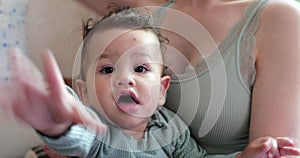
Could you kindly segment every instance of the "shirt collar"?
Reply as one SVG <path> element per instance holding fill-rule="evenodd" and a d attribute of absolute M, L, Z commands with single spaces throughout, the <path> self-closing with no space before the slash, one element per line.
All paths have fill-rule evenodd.
<path fill-rule="evenodd" d="M 157 109 L 151 117 L 149 121 L 147 127 L 147 129 L 148 131 L 151 127 L 155 126 L 160 128 L 168 125 L 168 122 L 163 116 L 160 112 L 161 107 L 157 108 Z"/>

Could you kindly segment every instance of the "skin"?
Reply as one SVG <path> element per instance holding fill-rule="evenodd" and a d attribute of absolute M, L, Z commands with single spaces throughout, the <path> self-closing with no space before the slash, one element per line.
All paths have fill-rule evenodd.
<path fill-rule="evenodd" d="M 14 113 L 15 116 L 38 131 L 46 135 L 54 137 L 62 134 L 73 124 L 89 124 L 89 126 L 101 133 L 105 132 L 106 128 L 101 122 L 99 122 L 85 110 L 76 103 L 72 94 L 69 93 L 66 88 L 60 71 L 52 52 L 46 51 L 43 55 L 43 60 L 45 73 L 44 80 L 42 74 L 38 71 L 37 67 L 32 64 L 28 58 L 15 49 L 11 54 L 10 61 L 12 68 L 11 74 L 13 79 L 10 84 L 11 91 L 15 92 L 14 95 L 7 96 L 5 99 L 9 100 L 10 107 Z M 18 88 L 18 91 L 13 90 Z M 33 112 L 36 115 L 32 115 Z"/>
<path fill-rule="evenodd" d="M 92 73 L 91 79 L 88 77 L 86 82 L 82 81 L 79 84 L 80 96 L 83 100 L 83 102 L 93 103 L 95 101 L 100 103 L 103 111 L 115 124 L 120 126 L 125 129 L 124 132 L 129 134 L 138 139 L 143 138 L 135 133 L 145 129 L 146 122 L 148 115 L 142 112 L 144 117 L 138 117 L 134 116 L 140 111 L 131 110 L 125 111 L 118 109 L 114 101 L 115 95 L 124 89 L 129 88 L 133 91 L 138 91 L 143 97 L 146 88 L 146 92 L 151 92 L 153 87 L 149 86 L 149 82 L 153 82 L 163 85 L 158 89 L 159 93 L 151 93 L 155 96 L 150 99 L 157 100 L 149 103 L 147 96 L 140 100 L 142 111 L 147 106 L 155 108 L 159 105 L 163 105 L 165 101 L 165 94 L 169 84 L 170 78 L 161 77 L 161 67 L 157 62 L 161 63 L 161 56 L 158 55 L 158 47 L 139 47 L 149 44 L 150 41 L 157 44 L 157 41 L 153 41 L 153 35 L 146 32 L 139 38 L 136 33 L 141 31 L 133 31 L 127 33 L 113 41 L 113 43 L 107 47 L 106 51 L 95 61 L 96 67 L 92 66 L 89 70 L 87 74 Z M 45 71 L 46 84 L 38 71 L 34 71 L 24 72 L 23 70 L 37 69 L 34 65 L 28 64 L 28 59 L 22 56 L 17 52 L 11 52 L 11 61 L 13 69 L 12 74 L 14 78 L 11 88 L 18 88 L 17 92 L 18 97 L 12 97 L 12 106 L 15 116 L 27 123 L 35 129 L 48 136 L 60 136 L 65 133 L 72 124 L 85 124 L 92 128 L 94 128 L 100 133 L 105 131 L 106 127 L 87 112 L 75 102 L 73 97 L 65 88 L 62 77 L 54 58 L 50 52 L 43 54 L 43 60 Z M 236 158 L 249 158 L 278 157 L 290 155 L 300 155 L 300 149 L 296 148 L 297 143 L 292 139 L 286 137 L 282 138 L 262 137 L 251 142 L 242 153 L 237 154 Z M 136 66 L 140 65 L 139 59 L 144 63 L 150 64 L 149 68 L 150 72 L 136 71 Z M 108 73 L 104 73 L 103 68 L 110 67 L 111 62 L 115 64 L 116 69 L 115 74 Z M 45 150 L 51 157 L 60 158 L 66 157 L 54 153 L 45 148 Z M 138 46 L 138 53 L 122 41 L 130 41 L 130 46 Z M 137 55 L 144 52 L 139 50 L 153 51 L 150 56 Z M 116 115 L 120 115 L 125 121 L 114 120 Z M 116 53 L 115 56 L 107 56 L 112 52 Z M 131 56 L 136 56 L 138 60 L 132 60 Z M 99 40 L 92 40 L 91 45 L 95 42 Z M 131 50 L 128 52 L 124 53 L 124 50 Z M 33 111 L 36 115 L 31 115 Z M 36 82 L 27 82 L 31 80 Z M 104 99 L 99 98 L 106 96 Z M 122 70 L 118 72 L 118 68 Z M 116 78 L 112 77 L 116 74 Z M 90 84 L 93 88 L 89 88 Z M 101 100 L 108 100 L 103 102 Z M 92 91 L 87 90 L 92 89 Z"/>
<path fill-rule="evenodd" d="M 45 80 L 42 79 L 40 72 L 36 71 L 36 66 L 32 65 L 27 58 L 16 51 L 11 53 L 10 61 L 12 64 L 12 75 L 14 78 L 10 87 L 12 92 L 15 87 L 19 91 L 14 91 L 15 95 L 10 96 L 11 106 L 15 116 L 35 129 L 46 135 L 56 137 L 64 134 L 71 125 L 72 124 L 85 124 L 94 129 L 100 134 L 105 132 L 106 126 L 92 116 L 83 108 L 74 102 L 73 96 L 66 90 L 61 73 L 53 55 L 49 52 L 43 53 L 43 60 L 45 71 Z M 251 142 L 244 151 L 236 156 L 238 158 L 258 158 L 270 156 L 270 154 L 276 157 L 290 155 L 300 155 L 300 149 L 295 147 L 297 142 L 289 138 L 278 138 L 264 137 Z M 133 117 L 129 115 L 125 117 L 134 122 L 131 127 L 142 127 L 143 119 Z M 45 147 L 45 151 L 53 158 L 66 158 L 66 156 L 57 155 Z M 159 98 L 159 103 L 163 103 L 165 99 Z M 165 93 L 166 86 L 160 92 Z M 23 70 L 33 70 L 24 72 Z M 0 98 L 1 100 L 5 100 L 4 98 Z M 27 82 L 29 81 L 36 81 L 34 82 Z M 36 86 L 37 83 L 40 86 Z M 33 112 L 36 115 L 32 115 Z"/>
<path fill-rule="evenodd" d="M 300 16 L 299 5 L 289 0 L 271 0 L 261 13 L 261 18 L 259 28 L 255 34 L 256 42 L 255 48 L 252 54 L 255 56 L 257 73 L 256 80 L 253 89 L 253 95 L 251 108 L 250 141 L 251 141 L 263 136 L 288 136 L 299 139 L 300 128 L 298 124 L 300 120 L 300 102 L 299 98 L 300 90 L 300 64 L 300 59 L 299 55 L 300 47 L 300 34 L 299 30 Z M 232 26 L 236 23 L 243 13 L 245 8 L 253 1 L 249 0 L 200 0 L 202 1 L 193 0 L 187 1 L 183 0 L 179 0 L 171 7 L 189 14 L 203 25 L 217 43 L 223 40 Z M 199 53 L 192 53 L 195 49 L 185 42 L 180 40 L 175 37 L 170 37 L 170 44 L 176 46 L 176 42 L 181 43 L 178 49 L 182 52 L 189 52 L 185 56 L 191 60 L 193 56 Z M 130 6 L 143 6 L 148 4 L 160 6 L 166 2 L 165 0 L 147 1 L 143 0 L 135 1 L 130 0 Z M 97 0 L 80 0 L 84 3 L 90 3 L 90 6 L 98 6 L 97 10 L 103 10 L 100 8 L 112 1 L 101 0 L 101 2 Z M 127 3 L 129 1 L 115 0 L 115 3 Z M 91 5 L 94 2 L 101 3 L 101 5 Z M 193 7 L 197 8 L 197 12 L 193 12 Z"/>
<path fill-rule="evenodd" d="M 235 158 L 258 158 L 277 157 L 275 156 L 280 157 L 277 155 L 278 153 L 282 156 L 294 155 L 300 152 L 299 151 L 298 149 L 291 147 L 295 144 L 292 140 L 284 138 L 279 138 L 275 139 L 270 137 L 262 137 L 250 143 L 246 149 L 242 152 L 238 154 L 237 154 Z M 62 156 L 50 151 L 45 145 L 44 149 L 48 156 L 52 158 L 67 158 L 69 157 Z M 278 151 L 277 149 L 278 146 Z"/>
<path fill-rule="evenodd" d="M 162 106 L 165 102 L 166 92 L 169 86 L 170 80 L 170 76 L 162 76 L 162 54 L 160 48 L 159 42 L 155 34 L 149 31 L 139 30 L 127 31 L 119 37 L 115 39 L 105 48 L 104 52 L 98 52 L 99 48 L 99 41 L 105 41 L 112 33 L 121 32 L 124 30 L 113 29 L 96 34 L 89 43 L 88 54 L 94 54 L 89 56 L 90 60 L 94 59 L 95 65 L 91 64 L 88 68 L 86 79 L 86 81 L 81 80 L 77 81 L 80 96 L 86 105 L 92 105 L 101 111 L 102 116 L 106 116 L 106 119 L 126 132 L 132 132 L 143 133 L 147 125 L 150 118 L 153 114 L 158 106 Z M 125 103 L 119 100 L 120 96 L 129 95 L 131 94 L 135 98 L 136 102 Z"/>
<path fill-rule="evenodd" d="M 300 7 L 298 3 L 290 0 L 270 0 L 267 6 L 262 10 L 261 14 L 260 23 L 256 33 L 255 32 L 256 44 L 253 52 L 256 62 L 256 78 L 253 90 L 251 110 L 250 137 L 250 141 L 263 136 L 271 136 L 275 137 L 282 136 L 287 136 L 299 139 L 300 128 L 299 124 L 300 118 L 300 72 L 300 29 Z M 241 17 L 244 12 L 245 8 L 251 4 L 253 0 L 188 0 L 178 0 L 171 8 L 181 11 L 189 15 L 201 23 L 207 30 L 216 43 L 221 42 L 226 36 L 228 32 Z M 170 44 L 175 47 L 188 58 L 193 65 L 199 57 L 194 47 L 187 42 L 167 32 L 166 36 L 171 40 Z M 126 4 L 134 7 L 151 5 L 160 6 L 168 1 L 164 0 L 148 1 L 143 0 L 133 1 L 129 1 L 115 0 L 114 2 L 120 4 Z M 81 2 L 89 6 L 94 3 L 98 3 L 96 10 L 102 15 L 105 6 L 112 1 L 104 0 L 100 1 L 92 0 L 81 0 Z M 163 25 L 169 23 L 166 20 Z"/>

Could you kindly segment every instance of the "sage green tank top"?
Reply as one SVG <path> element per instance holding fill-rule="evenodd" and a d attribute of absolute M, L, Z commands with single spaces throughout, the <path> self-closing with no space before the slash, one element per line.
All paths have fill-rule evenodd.
<path fill-rule="evenodd" d="M 208 57 L 205 61 L 210 61 L 215 60 L 212 65 L 208 65 L 204 70 L 197 66 L 192 68 L 198 73 L 194 77 L 181 80 L 172 80 L 167 96 L 166 107 L 178 113 L 189 126 L 191 130 L 192 135 L 200 146 L 206 149 L 208 153 L 230 153 L 243 150 L 247 146 L 249 137 L 249 127 L 251 103 L 252 87 L 255 77 L 255 61 L 252 53 L 255 45 L 255 39 L 254 35 L 259 24 L 260 12 L 269 0 L 254 0 L 246 9 L 242 17 L 235 25 L 228 34 L 225 40 L 218 44 L 218 46 L 221 58 Z M 175 2 L 171 1 L 165 6 L 169 6 Z M 203 65 L 200 60 L 198 65 Z"/>

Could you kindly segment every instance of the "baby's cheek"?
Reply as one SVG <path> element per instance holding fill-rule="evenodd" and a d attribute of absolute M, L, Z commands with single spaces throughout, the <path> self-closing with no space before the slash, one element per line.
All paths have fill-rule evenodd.
<path fill-rule="evenodd" d="M 159 99 L 160 91 L 160 84 L 154 84 L 150 86 L 149 87 L 147 90 L 148 92 L 146 99 L 145 97 L 144 104 L 142 108 L 146 116 L 147 117 L 151 116 L 155 111 L 157 108 Z"/>

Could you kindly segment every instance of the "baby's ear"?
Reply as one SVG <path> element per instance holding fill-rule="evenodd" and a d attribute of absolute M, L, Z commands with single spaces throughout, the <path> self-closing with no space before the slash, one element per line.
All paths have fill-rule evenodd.
<path fill-rule="evenodd" d="M 161 82 L 160 93 L 158 105 L 161 106 L 165 104 L 166 98 L 166 93 L 170 85 L 170 76 L 164 76 L 161 78 Z"/>
<path fill-rule="evenodd" d="M 83 103 L 83 104 L 88 105 L 89 103 L 89 101 L 87 89 L 86 82 L 80 79 L 77 79 L 76 82 L 76 89 L 80 99 Z"/>

